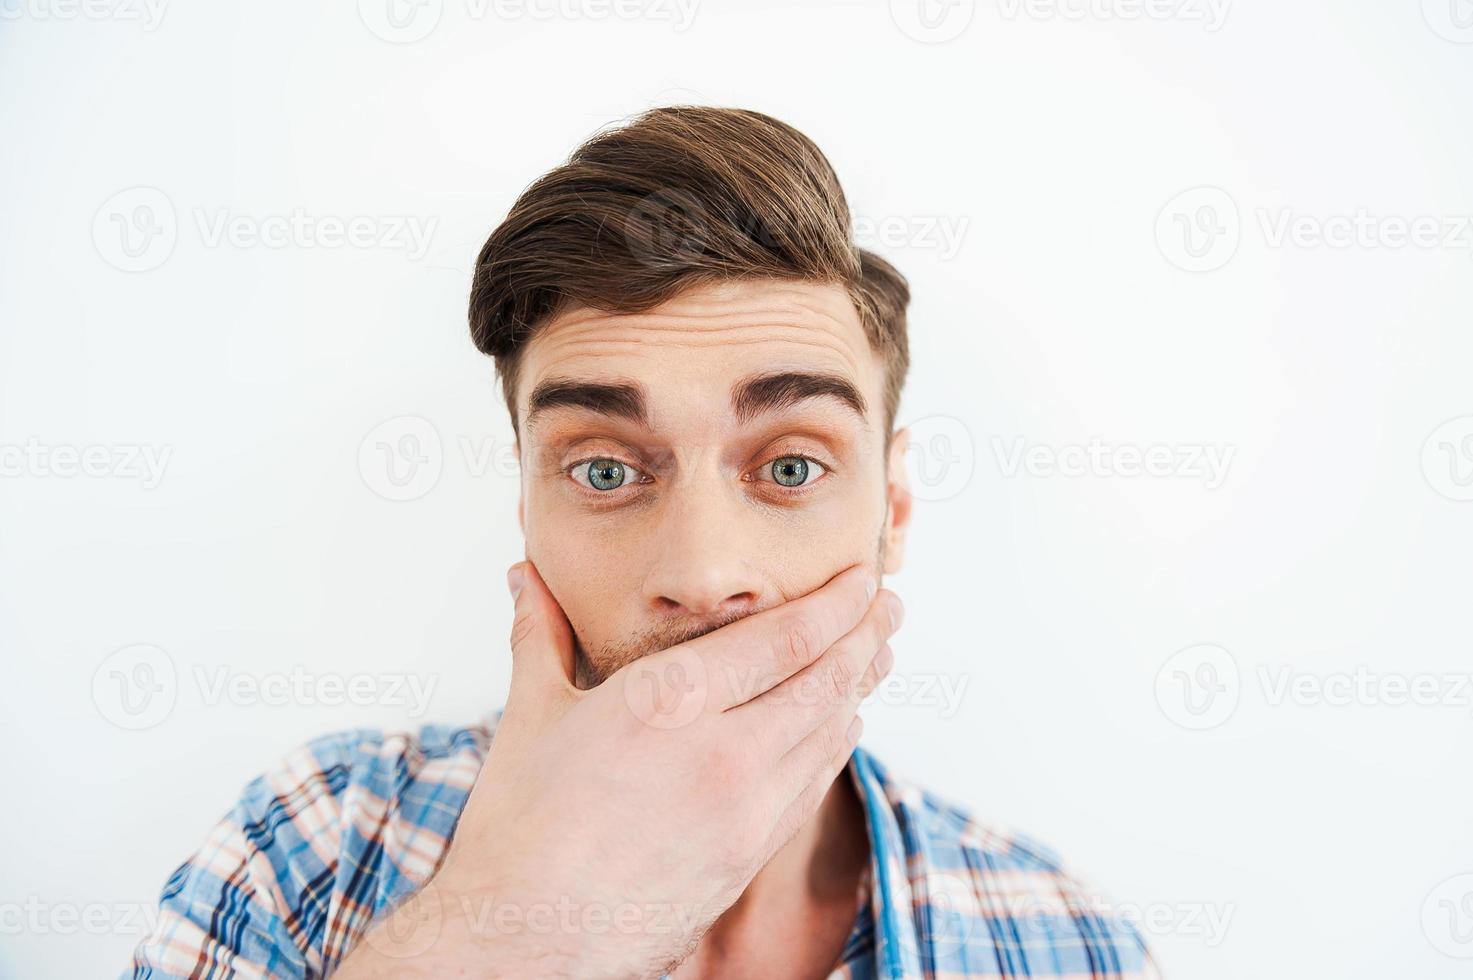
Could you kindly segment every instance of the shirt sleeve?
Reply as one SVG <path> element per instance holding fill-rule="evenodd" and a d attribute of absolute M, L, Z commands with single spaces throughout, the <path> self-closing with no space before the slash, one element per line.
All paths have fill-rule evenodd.
<path fill-rule="evenodd" d="M 247 785 L 230 811 L 210 831 L 203 844 L 176 869 L 164 886 L 148 932 L 135 949 L 132 966 L 120 975 L 135 978 L 196 978 L 243 977 L 302 978 L 322 976 L 321 935 L 332 902 L 341 840 L 341 794 L 350 769 L 341 735 L 307 744 Z"/>

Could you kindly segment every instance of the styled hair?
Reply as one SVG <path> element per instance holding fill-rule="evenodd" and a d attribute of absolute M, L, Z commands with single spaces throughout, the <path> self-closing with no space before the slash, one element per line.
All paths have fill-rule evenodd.
<path fill-rule="evenodd" d="M 493 357 L 515 432 L 518 425 L 516 398 L 521 354 L 535 330 L 567 309 L 579 305 L 613 313 L 641 313 L 690 288 L 732 280 L 770 278 L 842 285 L 851 297 L 871 347 L 885 361 L 885 434 L 889 440 L 909 363 L 906 323 L 909 289 L 906 279 L 884 259 L 853 244 L 849 208 L 834 169 L 816 145 L 793 127 L 756 111 L 702 106 L 654 108 L 590 138 L 564 163 L 529 185 L 481 248 L 469 298 L 469 330 L 478 350 Z"/>

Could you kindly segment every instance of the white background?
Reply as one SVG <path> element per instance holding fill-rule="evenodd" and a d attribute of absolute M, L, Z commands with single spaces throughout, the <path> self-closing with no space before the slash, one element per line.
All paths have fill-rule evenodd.
<path fill-rule="evenodd" d="M 1106 0 L 868 4 L 629 0 L 632 18 L 590 0 L 491 6 L 478 0 L 425 0 L 391 21 L 388 0 L 330 4 L 3 0 L 0 33 L 0 654 L 0 719 L 0 975 L 107 976 L 123 968 L 161 886 L 253 775 L 311 735 L 349 727 L 470 721 L 499 702 L 507 684 L 505 568 L 521 556 L 509 426 L 487 361 L 469 345 L 463 310 L 475 251 L 521 189 L 599 127 L 653 104 L 690 101 L 751 106 L 793 123 L 816 140 L 838 169 L 865 235 L 911 278 L 913 370 L 900 415 L 920 426 L 924 496 L 897 589 L 909 614 L 895 645 L 903 694 L 867 708 L 867 744 L 890 764 L 995 822 L 1039 837 L 1126 909 L 1139 909 L 1167 975 L 1193 978 L 1467 976 L 1471 960 L 1473 873 L 1469 587 L 1473 501 L 1473 205 L 1473 13 L 1464 0 L 1317 3 Z M 210 695 L 213 682 L 268 683 L 296 672 L 314 679 L 409 673 L 436 685 L 423 712 L 386 694 L 370 705 Z M 309 221 L 366 219 L 364 244 L 336 245 L 329 225 L 282 246 L 246 235 L 296 212 Z M 420 482 L 396 489 L 378 453 L 421 436 Z M 166 686 L 143 715 L 128 715 L 111 681 L 140 673 Z M 1164 473 L 1134 475 L 1128 452 L 1158 445 L 1175 460 Z M 925 678 L 966 687 L 955 712 L 925 696 Z M 1413 219 L 1427 219 L 1436 241 L 1395 246 Z M 1230 452 L 1218 482 L 1189 456 Z M 405 217 L 432 231 L 418 250 L 395 227 Z M 133 451 L 165 460 L 152 480 Z"/>

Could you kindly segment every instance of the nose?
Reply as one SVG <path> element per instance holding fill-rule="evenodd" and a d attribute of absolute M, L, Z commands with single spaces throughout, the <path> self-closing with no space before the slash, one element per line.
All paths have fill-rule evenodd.
<path fill-rule="evenodd" d="M 719 625 L 759 611 L 763 588 L 758 563 L 753 560 L 751 535 L 743 534 L 742 503 L 708 486 L 687 485 L 673 488 L 658 526 L 658 555 L 646 587 L 653 613 L 663 620 L 687 619 Z"/>

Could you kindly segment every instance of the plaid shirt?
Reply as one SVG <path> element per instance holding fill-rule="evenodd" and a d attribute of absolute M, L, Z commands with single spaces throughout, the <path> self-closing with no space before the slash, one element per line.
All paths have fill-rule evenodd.
<path fill-rule="evenodd" d="M 417 735 L 360 730 L 315 739 L 248 784 L 238 802 L 164 885 L 157 927 L 138 946 L 126 977 L 325 977 L 336 968 L 378 913 L 419 889 L 439 865 L 484 756 L 500 712 L 472 727 L 423 726 Z M 1137 929 L 1064 872 L 1049 850 L 1016 836 L 1004 836 L 977 823 L 965 811 L 895 777 L 861 747 L 847 765 L 866 812 L 872 857 L 858 899 L 859 914 L 830 979 L 873 978 L 1029 977 L 1158 980 L 1159 975 Z"/>

